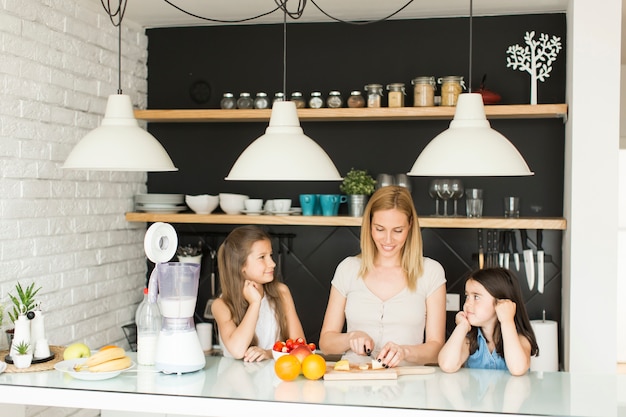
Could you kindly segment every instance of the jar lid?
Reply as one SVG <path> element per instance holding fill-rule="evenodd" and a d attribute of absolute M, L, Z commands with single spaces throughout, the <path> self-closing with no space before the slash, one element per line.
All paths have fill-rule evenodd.
<path fill-rule="evenodd" d="M 246 92 L 242 92 L 241 94 L 240 92 L 240 97 L 250 97 L 250 93 Z"/>
<path fill-rule="evenodd" d="M 312 92 L 311 95 L 313 97 L 318 97 L 322 95 L 321 92 L 315 91 L 317 92 Z"/>
<path fill-rule="evenodd" d="M 463 76 L 444 76 L 438 79 L 439 84 L 440 83 L 448 81 L 449 82 L 455 81 L 458 82 L 463 81 Z"/>
<path fill-rule="evenodd" d="M 367 90 L 368 89 L 382 89 L 383 86 L 380 84 L 368 84 L 363 87 Z"/>
<path fill-rule="evenodd" d="M 294 97 L 302 97 L 302 93 L 300 92 L 292 92 L 291 96 Z"/>
<path fill-rule="evenodd" d="M 435 84 L 435 77 L 433 76 L 421 76 L 417 77 L 412 80 L 412 84 L 421 84 L 425 83 L 430 84 Z"/>
<path fill-rule="evenodd" d="M 234 94 L 229 92 L 227 92 L 223 94 L 223 97 L 228 97 L 226 98 L 234 97 Z"/>
<path fill-rule="evenodd" d="M 255 95 L 258 97 L 266 97 L 267 95 L 267 93 L 263 92 L 259 92 Z"/>
<path fill-rule="evenodd" d="M 330 90 L 329 95 L 336 96 L 338 96 L 342 94 L 338 91 L 331 91 Z"/>
<path fill-rule="evenodd" d="M 403 91 L 405 86 L 405 84 L 403 83 L 393 83 L 387 85 L 387 90 L 396 91 Z"/>
<path fill-rule="evenodd" d="M 352 90 L 350 94 L 353 96 L 360 96 L 361 94 L 361 92 L 357 90 L 354 90 L 353 92 Z"/>
<path fill-rule="evenodd" d="M 284 97 L 284 93 L 280 92 L 276 92 L 278 93 L 275 93 L 275 97 Z"/>

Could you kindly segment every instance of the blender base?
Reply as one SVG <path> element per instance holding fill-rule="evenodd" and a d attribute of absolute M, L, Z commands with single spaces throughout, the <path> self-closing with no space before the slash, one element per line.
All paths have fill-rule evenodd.
<path fill-rule="evenodd" d="M 187 331 L 179 332 L 161 332 L 158 339 L 155 366 L 156 370 L 160 371 L 167 374 L 177 374 L 193 372 L 203 369 L 206 364 L 206 360 L 195 329 Z"/>

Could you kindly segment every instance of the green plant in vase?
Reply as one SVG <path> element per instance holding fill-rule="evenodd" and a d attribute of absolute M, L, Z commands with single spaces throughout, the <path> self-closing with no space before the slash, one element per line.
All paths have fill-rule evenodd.
<path fill-rule="evenodd" d="M 369 196 L 375 191 L 376 181 L 366 170 L 359 170 L 352 168 L 346 175 L 340 187 L 340 190 L 347 195 L 362 195 Z"/>
<path fill-rule="evenodd" d="M 22 340 L 20 343 L 13 345 L 12 350 L 13 351 L 11 357 L 13 361 L 14 366 L 18 368 L 27 368 L 31 365 L 33 356 L 32 352 L 30 350 L 31 344 Z"/>
<path fill-rule="evenodd" d="M 35 288 L 35 284 L 34 282 L 25 288 L 18 282 L 15 288 L 18 295 L 8 294 L 13 304 L 13 310 L 8 312 L 10 320 L 14 323 L 20 315 L 24 315 L 33 310 L 36 306 L 36 302 L 35 297 L 42 287 Z"/>
<path fill-rule="evenodd" d="M 369 195 L 370 195 L 375 191 L 376 181 L 366 170 L 359 170 L 352 168 L 346 175 L 343 181 L 340 185 L 340 191 L 348 195 L 348 205 L 349 215 L 355 217 L 362 216 Z"/>
<path fill-rule="evenodd" d="M 21 341 L 20 343 L 14 346 L 13 347 L 14 352 L 15 351 L 17 355 L 26 355 L 30 353 L 30 343 L 24 342 L 26 341 Z"/>

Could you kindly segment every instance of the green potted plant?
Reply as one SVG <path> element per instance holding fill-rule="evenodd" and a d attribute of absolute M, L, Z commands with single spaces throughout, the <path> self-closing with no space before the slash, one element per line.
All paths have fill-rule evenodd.
<path fill-rule="evenodd" d="M 366 170 L 359 170 L 352 168 L 346 175 L 340 186 L 340 191 L 348 195 L 348 203 L 349 215 L 356 217 L 362 216 L 368 196 L 372 194 L 375 191 L 376 181 Z"/>
<path fill-rule="evenodd" d="M 16 294 L 8 294 L 13 304 L 12 310 L 7 312 L 13 325 L 21 316 L 25 316 L 35 308 L 37 303 L 35 297 L 42 287 L 35 288 L 35 284 L 34 282 L 25 288 L 18 282 L 15 287 Z M 15 329 L 11 328 L 6 330 L 9 347 L 11 344 Z"/>
<path fill-rule="evenodd" d="M 27 368 L 31 365 L 32 361 L 33 355 L 30 348 L 31 344 L 23 340 L 17 344 L 12 346 L 12 353 L 11 357 L 14 365 L 18 368 Z"/>

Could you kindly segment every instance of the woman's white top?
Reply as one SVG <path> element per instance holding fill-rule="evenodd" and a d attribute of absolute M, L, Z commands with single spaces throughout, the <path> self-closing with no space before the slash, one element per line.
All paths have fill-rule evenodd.
<path fill-rule="evenodd" d="M 390 341 L 400 345 L 414 345 L 423 343 L 426 318 L 426 299 L 442 285 L 446 283 L 445 274 L 443 268 L 437 261 L 429 258 L 424 258 L 424 270 L 422 276 L 418 277 L 416 291 L 411 291 L 406 287 L 385 302 L 372 293 L 358 274 L 361 264 L 361 259 L 357 257 L 347 257 L 338 266 L 331 284 L 346 298 L 345 314 L 347 325 L 347 331 L 362 331 L 368 334 L 374 341 L 373 357 L 385 344 Z M 343 357 L 354 363 L 371 361 L 371 357 L 360 355 L 348 350 Z"/>
<path fill-rule="evenodd" d="M 257 346 L 264 349 L 271 349 L 276 341 L 279 340 L 279 326 L 274 312 L 266 296 L 265 295 L 262 299 L 255 331 L 258 341 Z M 224 357 L 233 357 L 225 347 L 220 335 L 220 343 Z"/>

